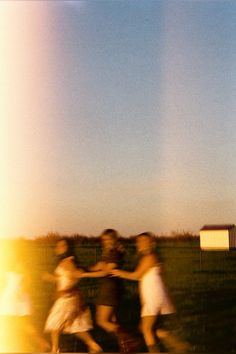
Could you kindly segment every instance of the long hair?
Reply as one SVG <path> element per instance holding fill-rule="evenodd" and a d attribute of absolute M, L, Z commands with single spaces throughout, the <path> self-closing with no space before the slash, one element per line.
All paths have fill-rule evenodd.
<path fill-rule="evenodd" d="M 64 237 L 57 241 L 57 243 L 63 241 L 65 242 L 67 246 L 67 251 L 62 254 L 57 256 L 58 262 L 59 263 L 64 259 L 68 257 L 73 257 L 73 261 L 77 267 L 83 268 L 82 267 L 79 263 L 75 250 L 75 243 L 73 239 Z"/>
<path fill-rule="evenodd" d="M 135 238 L 136 241 L 139 237 L 145 237 L 149 239 L 150 243 L 150 248 L 146 250 L 140 251 L 136 254 L 135 259 L 137 264 L 139 263 L 140 259 L 144 256 L 148 254 L 155 254 L 159 260 L 159 255 L 156 248 L 156 244 L 155 235 L 151 232 L 150 233 L 149 231 L 138 234 Z"/>
<path fill-rule="evenodd" d="M 114 244 L 114 245 L 113 249 L 121 253 L 122 255 L 124 252 L 124 248 L 122 244 L 120 243 L 119 236 L 118 232 L 114 229 L 109 228 L 104 230 L 103 231 L 100 236 L 101 240 L 103 236 L 108 236 L 113 240 Z M 102 252 L 103 255 L 107 253 L 106 252 L 108 251 L 104 250 Z"/>
<path fill-rule="evenodd" d="M 137 235 L 136 238 L 137 240 L 139 237 L 143 237 L 141 236 L 148 238 L 150 241 L 151 249 L 154 250 L 156 246 L 155 236 L 152 232 L 146 231 L 148 232 L 144 232 Z"/>

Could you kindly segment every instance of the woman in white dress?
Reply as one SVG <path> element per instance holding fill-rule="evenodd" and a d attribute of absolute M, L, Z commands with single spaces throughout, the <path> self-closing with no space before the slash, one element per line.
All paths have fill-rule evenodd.
<path fill-rule="evenodd" d="M 12 248 L 8 254 L 9 258 L 5 270 L 2 270 L 1 281 L 2 288 L 0 294 L 0 308 L 1 330 L 4 330 L 1 334 L 4 338 L 0 337 L 0 350 L 18 350 L 16 351 L 24 350 L 26 343 L 22 343 L 22 334 L 25 336 L 24 341 L 28 341 L 32 340 L 40 351 L 45 351 L 50 348 L 49 344 L 42 336 L 34 325 L 32 319 L 33 309 L 30 295 L 28 290 L 29 284 L 29 278 L 26 271 L 26 267 L 24 265 L 24 260 Z M 12 327 L 15 330 L 11 331 Z"/>
<path fill-rule="evenodd" d="M 126 279 L 139 281 L 139 291 L 141 306 L 141 328 L 147 348 L 148 348 L 149 352 L 159 352 L 159 347 L 156 341 L 155 334 L 174 352 L 182 352 L 186 351 L 186 344 L 182 342 L 170 332 L 163 329 L 159 329 L 155 332 L 155 324 L 159 315 L 170 314 L 175 312 L 175 309 L 171 301 L 161 275 L 161 267 L 157 256 L 154 250 L 154 238 L 152 234 L 148 232 L 144 232 L 136 237 L 136 246 L 139 257 L 139 261 L 137 267 L 133 272 L 129 272 L 122 270 L 112 270 L 111 272 L 114 276 L 118 276 Z"/>
<path fill-rule="evenodd" d="M 51 349 L 52 352 L 59 352 L 59 337 L 62 332 L 65 333 L 75 334 L 80 339 L 87 345 L 90 353 L 97 353 L 102 351 L 101 347 L 96 343 L 89 332 L 92 327 L 92 323 L 91 314 L 89 308 L 84 304 L 81 292 L 77 287 L 78 279 L 73 275 L 80 270 L 76 265 L 75 258 L 69 244 L 68 239 L 62 239 L 57 242 L 55 249 L 55 253 L 59 258 L 59 262 L 55 270 L 54 274 L 44 273 L 43 276 L 43 280 L 55 283 L 56 287 L 56 292 L 57 298 L 51 309 L 45 325 L 45 331 L 51 333 L 52 348 Z"/>

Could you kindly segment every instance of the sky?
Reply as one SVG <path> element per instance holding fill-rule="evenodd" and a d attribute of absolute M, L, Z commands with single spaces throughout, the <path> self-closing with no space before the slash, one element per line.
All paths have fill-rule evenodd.
<path fill-rule="evenodd" d="M 0 4 L 0 189 L 0 237 L 33 237 L 55 232 L 66 234 L 99 235 L 104 228 L 116 228 L 124 237 L 148 230 L 160 235 L 183 231 L 197 233 L 204 224 L 236 223 L 236 113 L 236 1 L 158 0 L 8 1 L 2 0 Z"/>

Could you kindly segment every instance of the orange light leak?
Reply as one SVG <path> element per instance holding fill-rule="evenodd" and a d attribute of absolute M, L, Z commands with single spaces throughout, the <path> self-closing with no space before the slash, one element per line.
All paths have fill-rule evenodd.
<path fill-rule="evenodd" d="M 52 21 L 52 12 L 48 1 L 0 1 L 0 76 L 1 80 L 0 91 L 0 165 L 1 172 L 0 177 L 0 211 L 1 215 L 0 224 L 0 237 L 17 237 L 27 230 L 35 230 L 35 225 L 39 220 L 31 218 L 24 218 L 25 211 L 33 208 L 35 204 L 42 194 L 42 190 L 46 190 L 50 182 L 48 180 L 38 181 L 40 173 L 40 162 L 47 171 L 45 164 L 49 164 L 44 148 L 47 143 L 51 141 L 50 128 L 45 124 L 45 120 L 49 121 L 55 119 L 52 113 L 53 109 L 49 99 L 51 90 L 48 80 L 54 60 L 53 53 L 53 44 L 54 32 L 50 25 Z"/>
<path fill-rule="evenodd" d="M 13 297 L 17 295 L 12 292 L 12 291 L 16 290 L 13 283 L 11 277 L 12 273 L 12 267 L 14 263 L 13 255 L 14 253 L 14 246 L 13 241 L 4 240 L 0 240 L 0 305 L 0 352 L 20 351 L 26 348 L 20 344 L 21 338 L 19 332 L 16 327 L 19 317 L 14 315 Z M 9 308 L 11 305 L 11 309 Z"/>
<path fill-rule="evenodd" d="M 19 244 L 8 237 L 17 236 L 18 225 L 21 221 L 20 217 L 15 217 L 14 212 L 21 209 L 21 197 L 17 193 L 24 195 L 24 191 L 17 192 L 19 181 L 25 181 L 25 175 L 29 180 L 32 168 L 30 159 L 35 158 L 33 154 L 28 154 L 30 144 L 32 144 L 34 137 L 27 133 L 29 128 L 33 129 L 41 124 L 47 110 L 47 105 L 42 106 L 41 102 L 47 93 L 41 83 L 44 76 L 48 74 L 50 68 L 48 64 L 49 48 L 45 39 L 48 29 L 47 25 L 50 19 L 47 2 L 0 1 L 0 76 L 1 80 L 0 91 L 0 157 L 1 165 L 0 190 L 1 194 L 0 207 L 1 218 L 0 225 L 0 352 L 22 352 L 39 350 L 41 339 L 31 321 L 30 296 L 30 290 L 24 288 L 25 273 L 16 257 L 15 251 L 20 252 Z M 37 343 L 31 344 L 32 339 L 36 339 Z M 24 171 L 26 166 L 28 170 Z"/>
<path fill-rule="evenodd" d="M 35 313 L 33 305 L 35 298 L 42 302 L 42 295 L 39 284 L 41 280 L 40 276 L 39 263 L 40 254 L 38 253 L 34 243 L 29 240 L 17 239 L 19 240 L 0 240 L 0 293 L 0 352 L 26 352 L 45 351 L 49 349 L 49 345 L 40 331 L 37 321 L 41 314 Z M 35 276 L 37 273 L 37 280 Z"/>

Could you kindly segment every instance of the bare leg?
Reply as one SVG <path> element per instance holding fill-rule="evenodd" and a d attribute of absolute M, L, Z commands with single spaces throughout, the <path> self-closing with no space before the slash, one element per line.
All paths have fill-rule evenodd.
<path fill-rule="evenodd" d="M 89 332 L 78 332 L 77 331 L 76 336 L 84 342 L 88 347 L 90 353 L 100 353 L 102 352 L 102 348 L 98 345 L 92 337 Z"/>
<path fill-rule="evenodd" d="M 179 353 L 183 353 L 189 350 L 189 344 L 181 340 L 173 333 L 169 331 L 162 329 L 158 329 L 156 332 L 157 335 L 167 348 L 169 350 L 172 352 Z"/>
<path fill-rule="evenodd" d="M 130 336 L 130 334 L 128 333 L 117 323 L 115 313 L 115 308 L 114 308 L 110 306 L 99 305 L 97 308 L 96 319 L 97 324 L 101 327 L 106 331 L 110 333 L 115 335 L 119 345 L 120 351 L 121 352 L 137 352 L 138 350 L 138 345 L 139 345 L 136 339 Z"/>
<path fill-rule="evenodd" d="M 52 331 L 51 334 L 51 341 L 52 343 L 51 352 L 56 353 L 59 351 L 59 338 L 60 332 L 58 331 Z"/>
<path fill-rule="evenodd" d="M 119 326 L 118 326 L 117 322 L 114 322 L 114 315 L 115 315 L 114 311 L 114 307 L 110 306 L 100 305 L 97 307 L 96 316 L 96 321 L 98 325 L 108 332 L 116 332 Z"/>
<path fill-rule="evenodd" d="M 154 328 L 153 330 L 157 317 L 158 316 L 145 316 L 141 318 L 141 328 L 144 338 L 146 345 L 150 353 L 151 352 L 158 352 L 159 350 L 158 346 L 156 342 L 156 336 L 155 338 Z"/>

